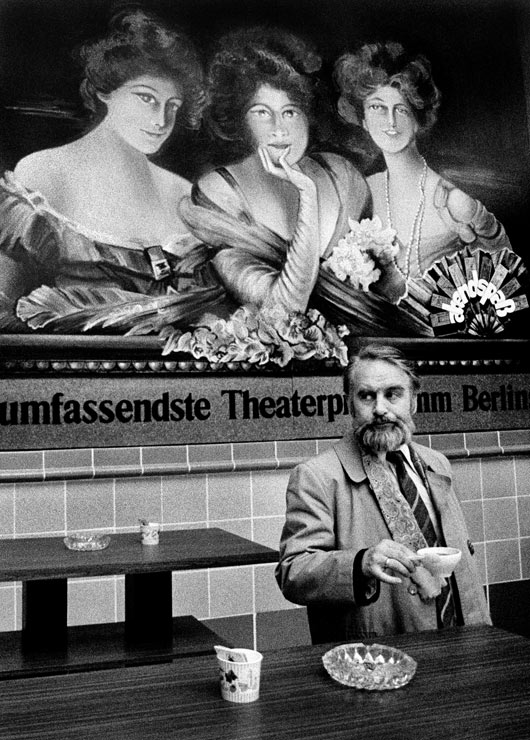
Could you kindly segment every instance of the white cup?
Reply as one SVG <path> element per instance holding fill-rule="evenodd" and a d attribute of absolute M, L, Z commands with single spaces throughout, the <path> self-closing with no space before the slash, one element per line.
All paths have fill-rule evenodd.
<path fill-rule="evenodd" d="M 160 524 L 155 522 L 148 522 L 146 521 L 141 523 L 140 527 L 141 537 L 141 541 L 143 545 L 155 545 L 159 544 L 159 540 Z"/>
<path fill-rule="evenodd" d="M 257 651 L 248 649 L 234 648 L 221 652 L 217 650 L 217 657 L 221 695 L 223 699 L 236 703 L 249 703 L 259 699 L 261 665 L 263 656 Z"/>
<path fill-rule="evenodd" d="M 462 555 L 460 549 L 449 547 L 428 547 L 419 549 L 416 554 L 421 557 L 423 566 L 433 575 L 446 578 L 452 574 Z"/>

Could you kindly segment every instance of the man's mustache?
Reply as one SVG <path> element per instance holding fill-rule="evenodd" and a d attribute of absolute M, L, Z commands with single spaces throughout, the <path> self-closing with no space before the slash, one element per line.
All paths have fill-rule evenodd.
<path fill-rule="evenodd" d="M 364 423 L 355 430 L 355 435 L 360 444 L 365 448 L 372 452 L 385 452 L 397 449 L 403 444 L 410 442 L 414 428 L 412 420 L 407 423 L 399 419 L 392 420 L 384 418 Z"/>

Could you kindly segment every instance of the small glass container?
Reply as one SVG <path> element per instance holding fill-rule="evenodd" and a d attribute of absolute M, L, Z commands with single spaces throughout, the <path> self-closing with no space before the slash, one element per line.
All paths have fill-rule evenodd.
<path fill-rule="evenodd" d="M 97 551 L 105 549 L 110 544 L 111 538 L 109 534 L 95 533 L 72 533 L 64 538 L 64 544 L 68 549 L 78 551 Z"/>
<path fill-rule="evenodd" d="M 383 690 L 399 688 L 407 684 L 415 674 L 417 666 L 416 661 L 398 649 L 379 644 L 366 645 L 362 643 L 353 643 L 338 646 L 325 653 L 322 659 L 325 669 L 333 679 L 342 684 L 356 689 L 375 690 Z"/>

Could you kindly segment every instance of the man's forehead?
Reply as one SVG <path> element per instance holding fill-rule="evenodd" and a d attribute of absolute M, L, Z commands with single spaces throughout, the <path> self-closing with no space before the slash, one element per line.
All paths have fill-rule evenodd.
<path fill-rule="evenodd" d="M 390 388 L 403 388 L 407 389 L 411 388 L 411 379 L 406 372 L 394 364 L 381 360 L 363 360 L 358 363 L 355 369 L 352 380 L 356 389 L 361 389 L 378 390 Z"/>

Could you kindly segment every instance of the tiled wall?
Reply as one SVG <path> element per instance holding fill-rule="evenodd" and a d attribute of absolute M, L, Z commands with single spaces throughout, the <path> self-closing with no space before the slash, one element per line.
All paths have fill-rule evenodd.
<path fill-rule="evenodd" d="M 295 463 L 326 448 L 333 440 L 298 441 L 243 444 L 0 453 L 0 537 L 7 538 L 27 536 L 60 536 L 69 531 L 97 529 L 113 532 L 135 530 L 139 517 L 160 520 L 166 529 L 218 526 L 276 549 L 284 516 L 284 497 L 289 471 Z M 419 440 L 445 452 L 452 460 L 458 490 L 488 595 L 492 595 L 492 611 L 496 622 L 518 630 L 530 608 L 530 435 L 527 431 L 487 433 L 422 436 Z M 310 641 L 304 611 L 283 599 L 273 577 L 274 565 L 263 565 L 174 573 L 174 615 L 193 614 L 229 640 L 265 648 Z M 120 621 L 124 616 L 123 577 L 111 577 L 96 579 L 74 579 L 69 582 L 69 624 Z M 0 584 L 0 631 L 10 631 L 21 627 L 21 584 Z"/>

